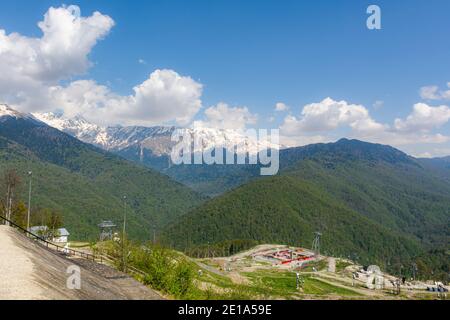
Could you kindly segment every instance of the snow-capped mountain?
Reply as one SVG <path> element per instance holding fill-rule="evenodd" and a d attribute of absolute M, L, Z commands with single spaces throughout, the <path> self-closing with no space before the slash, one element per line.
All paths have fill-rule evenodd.
<path fill-rule="evenodd" d="M 103 148 L 107 148 L 108 142 L 106 138 L 106 134 L 105 129 L 101 127 L 94 124 L 90 123 L 80 116 L 75 117 L 71 119 L 65 119 L 60 115 L 52 113 L 33 113 L 32 115 L 37 119 L 45 123 L 50 126 L 67 133 L 75 137 L 84 142 L 92 144 L 99 146 Z"/>
<path fill-rule="evenodd" d="M 53 113 L 34 113 L 33 116 L 43 122 L 75 137 L 84 142 L 92 144 L 109 151 L 117 152 L 131 148 L 138 150 L 142 155 L 144 150 L 150 150 L 153 156 L 169 156 L 173 147 L 177 143 L 171 140 L 172 135 L 177 128 L 183 133 L 189 133 L 194 140 L 199 143 L 193 145 L 193 152 L 199 152 L 219 146 L 224 148 L 237 146 L 238 153 L 242 151 L 247 151 L 251 154 L 256 154 L 260 148 L 279 148 L 279 146 L 267 141 L 259 141 L 237 131 L 201 127 L 180 129 L 172 126 L 165 127 L 161 126 L 150 127 L 134 126 L 121 127 L 121 126 L 103 127 L 90 123 L 81 116 L 77 116 L 73 118 L 66 118 L 61 115 Z"/>
<path fill-rule="evenodd" d="M 0 120 L 3 119 L 11 118 L 20 119 L 20 118 L 25 119 L 29 119 L 35 121 L 37 121 L 32 115 L 24 113 L 22 113 L 13 109 L 7 105 L 5 104 L 0 104 Z"/>
<path fill-rule="evenodd" d="M 175 127 L 146 127 L 134 126 L 124 127 L 120 126 L 102 127 L 87 121 L 81 116 L 77 116 L 73 118 L 66 118 L 61 115 L 53 113 L 33 113 L 34 117 L 49 125 L 73 136 L 84 142 L 89 143 L 109 151 L 118 151 L 134 145 L 141 145 L 150 149 L 155 149 L 156 153 L 163 154 L 170 152 L 165 148 L 161 148 L 160 144 L 152 142 L 163 139 L 166 142 L 170 141 L 171 135 Z"/>

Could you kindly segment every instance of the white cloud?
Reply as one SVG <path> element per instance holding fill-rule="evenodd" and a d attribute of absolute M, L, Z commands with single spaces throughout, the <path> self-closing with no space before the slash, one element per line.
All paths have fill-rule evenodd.
<path fill-rule="evenodd" d="M 448 122 L 450 118 L 450 108 L 444 105 L 436 107 L 433 107 L 423 103 L 418 103 L 413 106 L 413 111 L 405 120 L 399 119 L 395 119 L 394 125 L 396 130 L 406 132 L 421 131 L 428 132 L 433 129 L 438 128 Z"/>
<path fill-rule="evenodd" d="M 70 7 L 50 8 L 45 15 L 43 21 L 37 23 L 43 34 L 42 38 L 32 38 L 23 36 L 17 33 L 6 34 L 5 30 L 0 30 L 0 59 L 1 81 L 47 82 L 53 82 L 86 72 L 90 65 L 88 55 L 97 42 L 108 33 L 115 23 L 111 18 L 98 12 L 89 17 L 79 17 L 79 7 L 71 6 Z"/>
<path fill-rule="evenodd" d="M 305 133 L 312 132 L 321 132 L 333 130 L 346 126 L 349 126 L 359 131 L 383 129 L 383 125 L 378 123 L 371 118 L 367 109 L 363 105 L 350 104 L 345 101 L 336 101 L 330 98 L 327 98 L 318 103 L 314 103 L 304 106 L 300 118 L 290 115 L 286 117 L 281 130 L 287 134 L 294 135 L 299 132 Z"/>
<path fill-rule="evenodd" d="M 380 100 L 378 100 L 374 102 L 373 105 L 372 105 L 375 110 L 381 109 L 384 105 L 384 101 Z"/>
<path fill-rule="evenodd" d="M 396 119 L 393 125 L 379 123 L 371 117 L 367 109 L 361 105 L 351 104 L 345 101 L 336 101 L 330 98 L 326 98 L 322 102 L 309 104 L 304 107 L 299 118 L 291 115 L 286 117 L 280 129 L 285 141 L 302 145 L 306 142 L 328 142 L 335 141 L 337 137 L 342 136 L 343 129 L 346 137 L 364 140 L 371 142 L 387 144 L 403 148 L 420 144 L 441 144 L 450 142 L 450 137 L 433 131 L 450 121 L 450 112 L 447 106 L 432 107 L 425 104 L 418 104 L 414 105 L 412 113 L 404 119 Z M 414 150 L 409 147 L 408 150 Z"/>
<path fill-rule="evenodd" d="M 206 109 L 204 113 L 206 118 L 205 120 L 197 121 L 194 122 L 194 126 L 197 127 L 213 128 L 224 129 L 241 130 L 245 129 L 249 125 L 256 124 L 257 119 L 257 115 L 253 114 L 249 111 L 247 107 L 230 107 L 225 103 L 221 102 L 216 105 Z"/>
<path fill-rule="evenodd" d="M 169 124 L 188 125 L 203 106 L 201 100 L 203 86 L 188 76 L 183 76 L 172 70 L 156 70 L 142 83 L 133 88 L 133 93 L 125 96 L 114 93 L 109 87 L 88 79 L 72 81 L 73 77 L 85 74 L 91 66 L 89 55 L 96 44 L 109 33 L 114 24 L 113 19 L 98 12 L 86 17 L 81 16 L 77 6 L 50 8 L 38 24 L 42 37 L 28 37 L 0 29 L 0 101 L 13 105 L 22 111 L 46 111 L 63 110 L 68 117 L 81 114 L 87 119 L 98 124 L 137 124 L 144 125 Z M 449 107 L 444 105 L 435 107 L 422 103 L 416 104 L 411 114 L 404 119 L 396 119 L 392 125 L 379 123 L 371 117 L 367 108 L 362 105 L 327 98 L 320 102 L 306 105 L 299 116 L 287 115 L 280 129 L 282 137 L 288 145 L 333 141 L 340 130 L 348 130 L 346 136 L 374 142 L 378 142 L 411 148 L 419 144 L 440 144 L 450 142 L 450 137 L 434 131 L 449 122 L 450 116 Z M 200 126 L 227 129 L 244 129 L 248 126 L 256 124 L 257 116 L 244 107 L 231 107 L 223 102 L 204 110 L 204 119 L 193 123 Z M 447 89 L 441 90 L 436 86 L 423 87 L 420 91 L 422 98 L 429 100 L 450 100 L 450 82 Z M 280 102 L 274 107 L 277 112 L 290 110 L 286 104 Z M 383 104 L 380 100 L 373 105 L 375 110 Z M 138 63 L 147 63 L 142 58 Z"/>
<path fill-rule="evenodd" d="M 140 58 L 139 60 L 138 58 L 138 63 L 141 64 L 146 65 L 147 63 L 144 59 Z"/>
<path fill-rule="evenodd" d="M 415 155 L 418 158 L 431 158 L 434 156 L 429 152 L 425 152 L 423 153 L 419 153 Z"/>
<path fill-rule="evenodd" d="M 282 146 L 289 147 L 305 146 L 305 145 L 321 143 L 330 142 L 335 140 L 329 137 L 330 136 L 320 135 L 300 135 L 292 136 L 284 135 L 280 135 L 280 143 Z"/>
<path fill-rule="evenodd" d="M 439 87 L 437 86 L 425 86 L 420 89 L 419 93 L 422 99 L 431 100 L 436 100 L 440 99 L 438 91 L 439 91 Z"/>
<path fill-rule="evenodd" d="M 388 130 L 377 132 L 370 134 L 362 134 L 354 132 L 349 135 L 350 138 L 353 138 L 376 143 L 386 144 L 404 149 L 409 145 L 408 150 L 411 150 L 410 154 L 414 153 L 412 150 L 411 146 L 414 147 L 419 144 L 442 144 L 450 142 L 450 137 L 439 133 L 427 133 L 411 132 L 407 133 L 403 132 L 399 132 L 391 129 Z"/>
<path fill-rule="evenodd" d="M 187 125 L 201 108 L 202 104 L 200 99 L 202 94 L 202 85 L 189 77 L 181 76 L 173 70 L 157 70 L 150 75 L 149 79 L 134 88 L 135 95 L 131 97 L 131 108 L 129 108 L 132 116 L 131 120 L 145 119 L 152 123 L 163 123 L 174 119 L 179 125 Z M 126 116 L 126 109 L 122 115 Z"/>
<path fill-rule="evenodd" d="M 114 25 L 114 21 L 110 17 L 97 12 L 88 17 L 81 17 L 79 8 L 74 6 L 55 8 L 51 7 L 44 16 L 44 20 L 38 23 L 43 35 L 39 38 L 26 37 L 16 33 L 7 34 L 5 30 L 0 29 L 0 97 L 10 103 L 19 104 L 23 109 L 34 110 L 46 103 L 45 98 L 49 86 L 55 85 L 61 80 L 85 73 L 91 65 L 88 56 L 95 44 L 106 35 Z"/>
<path fill-rule="evenodd" d="M 155 70 L 147 80 L 133 88 L 134 94 L 127 96 L 119 96 L 103 85 L 98 84 L 92 80 L 80 80 L 62 85 L 61 80 L 69 80 L 74 76 L 84 74 L 92 64 L 87 57 L 98 41 L 108 34 L 115 22 L 109 17 L 96 11 L 90 17 L 80 17 L 80 9 L 76 6 L 63 7 L 57 8 L 50 8 L 38 24 L 43 36 L 36 38 L 27 37 L 16 33 L 7 34 L 5 30 L 0 30 L 0 99 L 23 111 L 53 111 L 60 108 L 68 115 L 82 114 L 86 118 L 97 123 L 141 124 L 145 125 L 169 123 L 188 124 L 201 107 L 202 85 L 188 77 L 180 75 L 172 70 Z"/>
<path fill-rule="evenodd" d="M 87 119 L 96 123 L 108 124 L 115 123 L 141 125 L 153 125 L 174 122 L 180 125 L 187 125 L 201 108 L 202 85 L 196 82 L 189 77 L 184 77 L 172 70 L 155 70 L 147 80 L 134 88 L 134 94 L 129 96 L 120 96 L 110 91 L 108 87 L 100 85 L 90 80 L 82 80 L 73 82 L 67 87 L 58 86 L 50 88 L 50 95 L 49 99 L 52 103 L 52 107 L 62 109 L 66 116 L 70 117 L 81 113 Z"/>
<path fill-rule="evenodd" d="M 276 103 L 275 107 L 275 111 L 279 112 L 286 111 L 290 108 L 285 104 L 281 102 L 277 102 L 279 103 Z"/>
<path fill-rule="evenodd" d="M 438 86 L 425 86 L 421 88 L 419 92 L 422 99 L 429 100 L 450 100 L 450 81 L 449 83 L 448 81 L 447 86 L 448 89 L 444 90 L 440 90 Z"/>

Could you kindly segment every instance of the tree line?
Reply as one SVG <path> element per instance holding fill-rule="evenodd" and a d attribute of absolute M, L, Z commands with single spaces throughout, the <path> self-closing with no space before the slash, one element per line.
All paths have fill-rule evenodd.
<path fill-rule="evenodd" d="M 15 168 L 7 168 L 4 172 L 0 174 L 0 192 L 6 196 L 0 198 L 0 215 L 5 218 L 11 221 L 22 228 L 26 229 L 28 221 L 28 204 L 21 197 L 21 188 L 24 183 L 23 179 L 19 173 Z M 48 229 L 48 233 L 55 235 L 57 230 L 63 226 L 63 219 L 61 213 L 55 210 L 47 208 L 38 207 L 30 209 L 30 226 L 38 225 L 41 226 L 46 226 Z"/>

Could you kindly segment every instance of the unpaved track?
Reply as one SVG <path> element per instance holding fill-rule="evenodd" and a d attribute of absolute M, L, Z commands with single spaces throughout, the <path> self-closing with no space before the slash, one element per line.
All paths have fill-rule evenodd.
<path fill-rule="evenodd" d="M 144 286 L 132 278 L 109 267 L 86 261 L 68 259 L 54 252 L 31 240 L 9 227 L 0 225 L 0 300 L 12 300 L 16 299 L 27 300 L 65 300 L 70 299 L 81 300 L 113 300 L 136 299 L 148 300 L 153 299 L 161 299 L 160 295 Z M 81 290 L 72 290 L 67 288 L 68 266 L 77 265 L 81 270 Z"/>
<path fill-rule="evenodd" d="M 43 299 L 45 296 L 42 288 L 33 277 L 33 264 L 31 260 L 31 255 L 17 246 L 11 234 L 11 231 L 4 226 L 0 226 L 0 299 L 4 300 L 5 299 L 24 299 L 28 300 L 37 299 Z"/>

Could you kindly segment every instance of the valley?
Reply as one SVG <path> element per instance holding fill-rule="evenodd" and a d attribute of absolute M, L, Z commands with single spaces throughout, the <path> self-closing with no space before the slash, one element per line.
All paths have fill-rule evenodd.
<path fill-rule="evenodd" d="M 219 294 L 229 293 L 249 295 L 250 299 L 284 299 L 315 300 L 319 299 L 334 300 L 347 299 L 351 300 L 432 299 L 437 299 L 438 293 L 427 291 L 427 288 L 434 287 L 434 282 L 427 283 L 410 279 L 401 284 L 399 293 L 395 283 L 398 277 L 388 274 L 383 271 L 379 273 L 380 279 L 377 286 L 370 284 L 370 279 L 375 273 L 345 258 L 336 258 L 324 256 L 314 257 L 314 253 L 307 249 L 290 247 L 283 245 L 273 245 L 265 244 L 229 257 L 221 257 L 200 259 L 196 262 L 205 268 L 199 279 L 200 287 Z M 291 252 L 300 252 L 309 259 L 289 262 L 282 254 L 291 254 Z M 273 255 L 281 257 L 274 259 Z M 446 299 L 442 293 L 442 299 Z"/>
<path fill-rule="evenodd" d="M 128 211 L 129 232 L 131 237 L 143 240 L 148 239 L 152 236 L 154 229 L 158 230 L 175 217 L 184 213 L 203 201 L 204 197 L 164 175 L 156 171 L 125 160 L 120 157 L 78 140 L 67 134 L 48 126 L 28 115 L 17 113 L 13 116 L 0 116 L 0 168 L 2 176 L 7 169 L 14 169 L 23 181 L 27 181 L 26 173 L 32 170 L 34 182 L 34 205 L 33 212 L 37 212 L 41 208 L 49 208 L 62 213 L 66 226 L 71 230 L 74 239 L 96 241 L 98 237 L 99 230 L 97 225 L 104 220 L 114 220 L 118 223 L 123 220 L 124 210 Z M 22 183 L 18 188 L 17 201 L 27 199 L 28 192 L 27 183 Z M 6 194 L 5 186 L 1 185 L 1 190 Z M 128 200 L 124 202 L 124 195 Z"/>
<path fill-rule="evenodd" d="M 342 270 L 338 280 L 326 272 L 305 273 L 305 292 L 299 293 L 291 288 L 292 271 L 262 263 L 250 254 L 242 258 L 241 252 L 266 243 L 279 243 L 300 248 L 311 248 L 315 233 L 320 232 L 324 258 L 335 257 L 339 265 L 351 263 L 356 268 L 378 264 L 385 273 L 412 277 L 412 265 L 416 266 L 421 280 L 435 279 L 448 282 L 450 195 L 448 159 L 417 159 L 389 146 L 345 139 L 330 144 L 316 144 L 280 150 L 280 173 L 272 177 L 260 177 L 258 165 L 219 166 L 191 165 L 173 166 L 167 160 L 171 146 L 169 136 L 174 128 L 152 127 L 101 129 L 81 120 L 60 123 L 53 119 L 53 128 L 32 115 L 20 113 L 8 107 L 3 107 L 0 117 L 0 171 L 14 169 L 22 181 L 27 181 L 26 172 L 33 172 L 33 193 L 32 220 L 43 209 L 59 213 L 74 239 L 96 244 L 99 234 L 98 223 L 112 220 L 118 238 L 123 219 L 127 219 L 126 232 L 131 242 L 142 243 L 152 241 L 177 252 L 174 256 L 182 256 L 205 271 L 196 282 L 199 296 L 204 298 L 212 286 L 215 295 L 239 297 L 239 290 L 254 292 L 249 298 L 262 298 L 267 291 L 275 298 L 318 298 L 317 294 L 327 298 L 349 298 L 374 297 L 371 290 L 348 288 L 349 273 Z M 17 186 L 15 202 L 26 209 L 27 183 Z M 267 284 L 278 286 L 286 282 L 285 288 L 273 290 Z M 224 271 L 224 264 L 229 264 L 235 272 Z M 410 293 L 409 298 L 418 298 L 421 294 Z M 378 298 L 385 298 L 384 292 Z"/>

